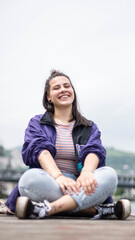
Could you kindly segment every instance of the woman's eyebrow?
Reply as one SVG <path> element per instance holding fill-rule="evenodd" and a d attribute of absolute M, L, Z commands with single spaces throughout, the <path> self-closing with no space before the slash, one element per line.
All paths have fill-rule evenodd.
<path fill-rule="evenodd" d="M 55 84 L 57 85 L 53 85 L 52 87 L 60 86 L 60 84 Z"/>
<path fill-rule="evenodd" d="M 52 86 L 52 88 L 55 87 L 59 87 L 61 85 L 70 85 L 70 83 L 68 82 L 66 82 L 62 84 L 56 84 Z"/>

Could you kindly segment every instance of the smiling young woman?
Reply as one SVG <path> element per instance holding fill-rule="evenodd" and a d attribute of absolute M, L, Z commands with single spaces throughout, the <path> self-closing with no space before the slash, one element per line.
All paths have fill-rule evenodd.
<path fill-rule="evenodd" d="M 45 83 L 43 99 L 43 105 L 46 110 L 45 114 L 37 115 L 31 119 L 25 132 L 24 143 L 22 149 L 22 155 L 24 163 L 31 168 L 24 173 L 19 181 L 19 185 L 14 189 L 6 203 L 9 209 L 16 212 L 17 217 L 22 218 L 44 218 L 48 216 L 65 212 L 67 214 L 81 214 L 83 210 L 88 209 L 89 216 L 97 214 L 95 217 L 114 216 L 120 219 L 126 219 L 130 214 L 130 202 L 127 200 L 121 200 L 114 204 L 111 195 L 116 191 L 118 180 L 115 170 L 110 167 L 105 167 L 105 162 L 106 152 L 102 144 L 100 136 L 101 134 L 96 124 L 82 116 L 78 109 L 76 92 L 69 77 L 63 73 L 58 71 L 53 71 Z"/>

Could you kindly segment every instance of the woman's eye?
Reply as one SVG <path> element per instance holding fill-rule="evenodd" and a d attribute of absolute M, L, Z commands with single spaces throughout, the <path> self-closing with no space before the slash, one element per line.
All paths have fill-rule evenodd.
<path fill-rule="evenodd" d="M 65 85 L 65 88 L 69 88 L 71 86 L 69 85 Z"/>
<path fill-rule="evenodd" d="M 60 88 L 57 86 L 52 89 L 54 90 L 58 90 Z"/>

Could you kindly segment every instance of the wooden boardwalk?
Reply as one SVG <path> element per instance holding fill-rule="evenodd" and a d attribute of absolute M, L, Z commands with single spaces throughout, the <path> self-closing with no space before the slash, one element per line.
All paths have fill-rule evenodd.
<path fill-rule="evenodd" d="M 40 220 L 22 220 L 18 219 L 14 216 L 0 215 L 0 240 L 9 240 L 7 239 L 16 240 L 73 240 L 128 240 L 135 240 L 135 217 L 130 217 L 124 221 L 114 220 L 91 220 L 87 218 L 52 218 Z"/>

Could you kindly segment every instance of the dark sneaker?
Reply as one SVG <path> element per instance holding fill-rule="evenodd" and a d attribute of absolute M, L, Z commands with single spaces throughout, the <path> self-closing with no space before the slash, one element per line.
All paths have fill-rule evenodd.
<path fill-rule="evenodd" d="M 16 209 L 15 213 L 18 218 L 24 219 L 28 218 L 33 219 L 40 219 L 44 218 L 49 214 L 47 213 L 51 210 L 50 203 L 46 200 L 42 203 L 35 202 L 30 200 L 28 197 L 22 196 L 17 198 Z"/>
<path fill-rule="evenodd" d="M 96 219 L 111 218 L 115 218 L 114 211 L 114 206 L 115 204 L 113 203 L 111 204 L 102 204 L 95 206 L 95 208 L 97 212 L 96 214 L 92 219 L 96 220 Z"/>
<path fill-rule="evenodd" d="M 94 219 L 102 219 L 109 218 L 116 219 L 116 218 L 121 220 L 125 219 L 129 217 L 131 213 L 131 205 L 130 201 L 126 199 L 123 199 L 116 202 L 117 203 L 107 204 L 102 204 L 95 206 L 96 210 L 97 210 L 97 214 L 92 218 Z"/>

